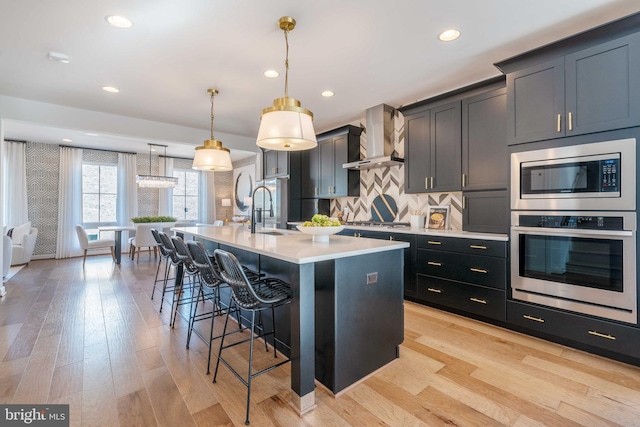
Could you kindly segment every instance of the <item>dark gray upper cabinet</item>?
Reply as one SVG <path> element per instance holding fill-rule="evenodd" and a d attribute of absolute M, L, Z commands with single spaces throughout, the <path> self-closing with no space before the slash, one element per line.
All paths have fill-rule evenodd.
<path fill-rule="evenodd" d="M 263 152 L 263 175 L 265 179 L 275 177 L 284 176 L 289 174 L 289 154 L 287 151 L 265 150 Z"/>
<path fill-rule="evenodd" d="M 309 150 L 304 150 L 300 152 L 301 166 L 301 198 L 311 198 L 318 197 L 320 184 L 319 179 L 319 154 L 320 148 L 317 147 Z"/>
<path fill-rule="evenodd" d="M 508 171 L 509 157 L 506 140 L 506 88 L 500 88 L 462 100 L 462 191 L 479 190 L 506 189 L 508 182 Z"/>
<path fill-rule="evenodd" d="M 412 193 L 460 191 L 461 187 L 461 165 L 460 161 L 461 149 L 461 101 L 456 101 L 449 103 L 415 112 L 405 115 L 405 193 Z"/>
<path fill-rule="evenodd" d="M 330 198 L 348 196 L 358 197 L 360 193 L 360 171 L 343 169 L 342 164 L 360 160 L 359 150 L 360 144 L 359 139 L 363 129 L 348 125 L 336 130 L 318 135 L 319 177 L 319 187 L 317 196 L 321 198 Z"/>
<path fill-rule="evenodd" d="M 507 75 L 507 103 L 508 107 L 507 136 L 509 145 L 603 131 L 640 125 L 640 34 L 632 34 L 515 71 Z"/>

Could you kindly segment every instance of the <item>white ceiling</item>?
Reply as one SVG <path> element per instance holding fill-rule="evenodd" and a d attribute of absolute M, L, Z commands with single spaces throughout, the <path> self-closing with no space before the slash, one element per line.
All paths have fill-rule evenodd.
<path fill-rule="evenodd" d="M 297 27 L 289 34 L 290 52 L 289 93 L 314 113 L 316 132 L 329 130 L 361 118 L 367 108 L 382 103 L 398 107 L 500 74 L 493 63 L 640 10 L 639 0 L 410 0 L 392 1 L 370 0 L 323 0 L 317 1 L 283 0 L 192 0 L 186 1 L 164 0 L 0 0 L 0 95 L 184 126 L 208 131 L 210 127 L 210 101 L 207 88 L 217 88 L 220 92 L 215 101 L 215 131 L 254 138 L 257 133 L 260 111 L 284 94 L 284 37 L 276 22 L 281 16 L 290 15 L 297 19 Z M 79 145 L 101 146 L 128 151 L 148 152 L 149 140 L 107 135 L 89 138 L 80 130 L 61 129 L 31 123 L 7 120 L 4 137 L 59 143 L 65 136 Z M 130 30 L 117 29 L 108 25 L 103 17 L 112 14 L 127 15 L 135 24 Z M 436 39 L 439 32 L 452 26 L 461 30 L 462 37 L 446 44 Z M 200 141 L 186 141 L 169 154 L 190 157 Z M 66 53 L 72 60 L 68 65 L 46 60 L 48 51 Z M 264 78 L 263 72 L 272 67 L 282 74 L 276 79 Z M 105 85 L 118 87 L 121 93 L 111 94 L 100 90 Z M 334 90 L 336 96 L 325 99 L 319 94 L 326 89 Z"/>

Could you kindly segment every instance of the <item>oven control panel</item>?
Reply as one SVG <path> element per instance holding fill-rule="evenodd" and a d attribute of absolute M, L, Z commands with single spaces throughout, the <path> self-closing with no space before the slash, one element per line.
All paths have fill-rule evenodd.
<path fill-rule="evenodd" d="M 519 215 L 518 220 L 518 226 L 548 228 L 578 229 L 597 230 L 624 230 L 623 216 L 589 216 L 553 215 Z"/>

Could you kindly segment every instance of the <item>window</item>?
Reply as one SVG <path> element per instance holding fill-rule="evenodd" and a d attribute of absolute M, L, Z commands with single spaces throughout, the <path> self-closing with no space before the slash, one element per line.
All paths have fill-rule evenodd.
<path fill-rule="evenodd" d="M 199 213 L 198 204 L 199 182 L 199 172 L 195 171 L 181 170 L 174 170 L 173 176 L 178 178 L 178 183 L 173 190 L 173 216 L 180 221 L 197 221 Z"/>
<path fill-rule="evenodd" d="M 116 215 L 117 185 L 117 165 L 109 164 L 83 163 L 82 170 L 83 221 L 85 226 L 94 227 L 100 225 L 115 224 L 117 220 Z"/>

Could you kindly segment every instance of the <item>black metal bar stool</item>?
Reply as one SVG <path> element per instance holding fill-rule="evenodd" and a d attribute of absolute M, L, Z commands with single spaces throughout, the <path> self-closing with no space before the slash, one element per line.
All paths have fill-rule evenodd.
<path fill-rule="evenodd" d="M 169 277 L 171 268 L 171 264 L 169 262 L 170 255 L 159 235 L 159 231 L 155 229 L 151 229 L 151 232 L 159 247 L 161 256 L 158 263 L 154 280 L 154 286 L 152 292 L 151 299 L 153 299 L 156 288 L 157 289 L 162 291 L 162 297 L 159 311 L 162 312 L 162 305 L 164 301 L 164 296 L 167 291 L 173 291 L 173 285 L 168 285 L 169 281 L 175 279 L 175 277 L 171 278 Z M 161 265 L 164 260 L 164 269 L 162 278 L 158 279 Z M 158 283 L 162 281 L 162 289 L 159 288 Z"/>
<path fill-rule="evenodd" d="M 184 288 L 184 267 L 182 261 L 178 256 L 175 248 L 171 240 L 167 234 L 159 230 L 158 234 L 168 254 L 169 263 L 175 268 L 175 283 L 173 286 L 172 291 L 170 321 L 169 325 L 173 327 L 173 321 L 175 318 L 175 310 L 177 310 L 178 306 L 183 304 Z M 163 302 L 165 298 L 166 292 L 163 292 Z M 169 287 L 165 288 L 165 289 L 170 291 Z"/>
<path fill-rule="evenodd" d="M 203 289 L 199 286 L 200 278 L 199 270 L 194 264 L 185 242 L 180 236 L 171 236 L 170 239 L 175 249 L 177 258 L 181 261 L 183 268 L 183 284 L 186 277 L 189 281 L 190 285 L 190 292 L 188 295 L 183 293 L 182 297 L 177 300 L 176 306 L 173 315 L 173 324 L 175 324 L 176 315 L 179 313 L 190 325 L 194 301 L 198 301 L 199 297 L 198 293 Z M 186 316 L 179 310 L 179 306 L 187 304 L 190 305 L 188 317 Z M 187 349 L 188 347 L 189 339 L 187 342 Z"/>
<path fill-rule="evenodd" d="M 227 313 L 229 307 L 221 302 L 220 293 L 220 287 L 226 287 L 228 286 L 221 277 L 215 260 L 208 255 L 204 246 L 201 242 L 195 241 L 188 241 L 187 246 L 193 265 L 199 270 L 200 278 L 200 289 L 198 293 L 198 298 L 193 309 L 187 337 L 187 349 L 193 332 L 208 345 L 209 351 L 207 369 L 207 376 L 210 372 L 211 350 L 213 340 L 221 337 L 222 335 L 214 336 L 214 331 L 215 317 L 223 315 Z M 206 338 L 194 328 L 195 322 L 211 318 L 211 327 L 209 337 Z M 205 300 L 205 298 L 211 302 L 213 306 L 211 311 L 198 314 L 197 311 L 198 303 Z M 240 309 L 236 307 L 235 312 L 239 325 L 238 331 L 242 331 L 241 316 Z M 203 292 L 206 287 L 210 291 L 207 293 Z"/>
<path fill-rule="evenodd" d="M 291 289 L 289 284 L 279 279 L 263 277 L 250 280 L 245 274 L 241 265 L 233 254 L 217 248 L 214 253 L 222 277 L 232 290 L 229 307 L 236 306 L 250 312 L 251 334 L 250 338 L 224 346 L 224 342 L 229 315 L 228 309 L 213 380 L 215 384 L 220 362 L 227 366 L 231 371 L 247 388 L 247 396 L 246 419 L 245 424 L 249 425 L 249 418 L 251 387 L 252 379 L 290 361 L 289 359 L 279 362 L 257 372 L 253 373 L 253 344 L 256 333 L 256 313 L 260 314 L 264 310 L 270 309 L 272 317 L 272 330 L 268 333 L 262 324 L 259 330 L 258 337 L 264 339 L 266 345 L 266 337 L 273 334 L 274 346 L 274 358 L 277 358 L 277 343 L 289 349 L 291 348 L 276 336 L 275 307 L 289 303 L 291 299 Z M 250 343 L 248 374 L 246 379 L 239 374 L 222 355 L 223 350 L 246 342 Z"/>

